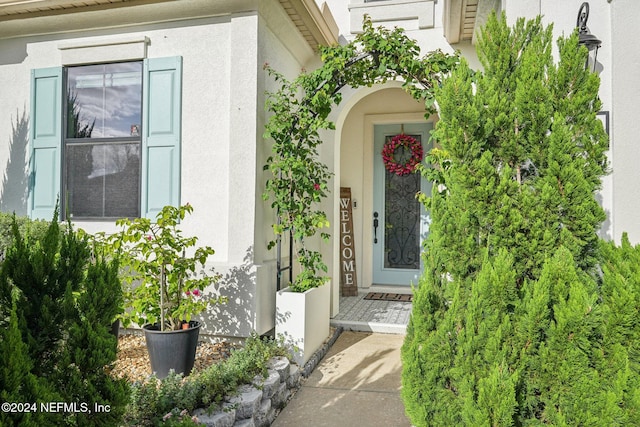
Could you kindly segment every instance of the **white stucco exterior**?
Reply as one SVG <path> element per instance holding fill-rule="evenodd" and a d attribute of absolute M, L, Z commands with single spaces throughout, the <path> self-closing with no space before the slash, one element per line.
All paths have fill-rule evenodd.
<path fill-rule="evenodd" d="M 24 168 L 28 157 L 28 135 L 15 135 L 14 129 L 22 117 L 28 125 L 30 110 L 30 70 L 76 64 L 182 56 L 182 135 L 180 201 L 194 206 L 194 212 L 183 223 L 184 234 L 197 235 L 200 244 L 212 246 L 216 251 L 211 263 L 224 277 L 214 291 L 229 297 L 229 304 L 213 307 L 202 332 L 225 336 L 248 336 L 253 330 L 263 333 L 273 328 L 275 295 L 274 253 L 266 251 L 266 242 L 271 238 L 273 214 L 261 197 L 265 178 L 262 168 L 268 151 L 262 137 L 265 122 L 264 93 L 273 83 L 261 67 L 266 61 L 287 75 L 294 76 L 304 67 L 313 67 L 317 60 L 314 50 L 303 38 L 277 0 L 228 3 L 223 7 L 205 0 L 181 2 L 182 6 L 163 2 L 141 6 L 72 14 L 63 20 L 57 16 L 33 16 L 3 27 L 0 38 L 0 84 L 3 88 L 0 110 L 0 162 L 4 167 L 9 160 L 11 144 L 24 146 Z M 28 189 L 11 187 L 14 177 L 7 176 L 8 187 L 1 190 L 4 210 L 27 215 L 26 201 L 10 193 L 25 193 Z M 95 221 L 75 221 L 76 226 L 90 232 L 116 230 L 113 222 Z"/>
<path fill-rule="evenodd" d="M 27 214 L 25 177 L 15 176 L 15 164 L 27 167 L 30 117 L 30 70 L 74 64 L 182 56 L 182 120 L 180 202 L 193 204 L 195 213 L 184 222 L 185 233 L 198 235 L 200 243 L 212 246 L 216 251 L 212 264 L 225 278 L 212 292 L 228 295 L 230 304 L 213 307 L 205 322 L 204 334 L 245 337 L 253 331 L 265 333 L 274 327 L 275 299 L 275 251 L 266 251 L 275 214 L 261 197 L 266 177 L 262 167 L 270 151 L 262 136 L 266 119 L 264 91 L 274 88 L 272 80 L 262 69 L 265 62 L 289 77 L 321 65 L 315 44 L 352 41 L 360 30 L 363 14 L 369 14 L 376 25 L 403 26 L 425 53 L 438 48 L 448 53 L 459 50 L 475 68 L 479 66 L 472 41 L 462 37 L 463 0 L 388 0 L 372 2 L 361 0 L 185 0 L 139 2 L 3 15 L 0 7 L 0 164 L 5 176 L 0 191 L 0 208 L 23 215 Z M 635 143 L 640 131 L 640 121 L 635 119 L 635 102 L 640 96 L 640 81 L 635 70 L 640 66 L 640 54 L 632 47 L 636 19 L 640 14 L 640 4 L 634 0 L 590 1 L 589 29 L 602 40 L 596 69 L 601 78 L 600 97 L 609 116 L 612 174 L 605 179 L 600 197 L 608 216 L 601 235 L 617 240 L 627 231 L 633 243 L 640 243 L 640 223 L 635 219 L 640 207 L 638 193 L 640 153 Z M 325 132 L 321 156 L 334 172 L 332 196 L 323 203 L 332 225 L 331 235 L 338 235 L 340 186 L 350 187 L 355 204 L 353 212 L 358 285 L 361 292 L 372 288 L 372 188 L 373 130 L 375 124 L 437 121 L 437 116 L 425 119 L 423 106 L 401 90 L 397 81 L 370 88 L 343 88 L 343 102 L 331 114 L 337 130 Z M 509 22 L 542 14 L 544 23 L 553 23 L 555 37 L 573 32 L 580 1 L 481 0 L 477 18 L 480 22 L 493 7 L 506 12 Z M 334 316 L 339 308 L 339 240 L 319 243 L 332 277 L 331 312 Z M 102 221 L 83 221 L 76 224 L 90 232 L 114 230 L 114 224 Z"/>

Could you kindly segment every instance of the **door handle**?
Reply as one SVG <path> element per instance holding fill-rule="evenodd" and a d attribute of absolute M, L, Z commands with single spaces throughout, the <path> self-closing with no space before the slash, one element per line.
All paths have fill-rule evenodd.
<path fill-rule="evenodd" d="M 379 216 L 378 212 L 374 212 L 373 216 L 374 216 L 373 224 L 374 228 L 374 244 L 376 244 L 378 243 L 377 234 L 377 229 L 379 225 L 379 223 L 378 216 Z"/>

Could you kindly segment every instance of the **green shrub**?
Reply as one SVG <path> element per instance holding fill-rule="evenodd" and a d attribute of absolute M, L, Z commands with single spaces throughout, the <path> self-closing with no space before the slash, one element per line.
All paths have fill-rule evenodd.
<path fill-rule="evenodd" d="M 177 422 L 186 423 L 176 425 L 189 425 L 188 414 L 197 408 L 214 409 L 226 397 L 234 394 L 240 385 L 252 383 L 256 375 L 266 376 L 268 363 L 271 358 L 278 356 L 287 356 L 287 351 L 275 341 L 261 338 L 253 334 L 246 341 L 243 347 L 232 351 L 229 358 L 200 372 L 193 373 L 186 378 L 173 373 L 161 380 L 157 380 L 153 377 L 143 382 L 137 382 L 132 387 L 132 399 L 127 411 L 126 421 L 128 425 L 159 425 L 166 421 L 173 423 Z"/>
<path fill-rule="evenodd" d="M 29 358 L 27 346 L 22 339 L 22 335 L 18 322 L 18 317 L 15 294 L 14 293 L 8 325 L 3 325 L 3 329 L 0 335 L 0 352 L 3 362 L 0 366 L 0 402 L 19 403 L 37 403 L 38 400 L 48 402 L 61 401 L 61 395 L 52 390 L 52 385 L 44 378 L 38 377 L 32 373 L 34 362 Z M 60 425 L 63 421 L 62 414 L 45 414 L 37 408 L 29 407 L 28 410 L 4 411 L 0 412 L 0 426 L 17 426 L 36 427 L 46 425 Z"/>
<path fill-rule="evenodd" d="M 522 19 L 512 28 L 493 15 L 476 43 L 483 70 L 475 73 L 463 62 L 436 92 L 441 114 L 434 136 L 441 146 L 430 155 L 435 168 L 425 172 L 440 185 L 428 202 L 432 217 L 424 258 L 425 271 L 416 292 L 403 350 L 402 395 L 407 413 L 415 426 L 615 426 L 640 425 L 638 316 L 640 285 L 640 250 L 624 242 L 620 248 L 600 242 L 597 233 L 605 214 L 594 198 L 606 169 L 607 136 L 595 113 L 600 109 L 598 76 L 585 69 L 586 49 L 578 45 L 577 33 L 558 42 L 560 62 L 554 64 L 551 53 L 551 27 L 543 28 L 540 18 L 527 22 Z"/>
<path fill-rule="evenodd" d="M 129 393 L 128 384 L 123 380 L 114 380 L 107 371 L 116 358 L 116 339 L 109 331 L 114 318 L 122 309 L 122 292 L 118 275 L 118 264 L 105 260 L 100 253 L 92 253 L 87 237 L 74 231 L 69 223 L 62 233 L 57 221 L 52 221 L 42 235 L 30 235 L 29 226 L 24 234 L 20 232 L 18 220 L 12 222 L 12 242 L 6 252 L 6 259 L 0 266 L 0 322 L 8 322 L 8 327 L 0 329 L 0 348 L 2 360 L 9 360 L 12 368 L 0 370 L 0 382 L 3 401 L 22 402 L 61 402 L 70 404 L 87 405 L 86 412 L 45 413 L 39 408 L 31 421 L 21 414 L 3 414 L 3 425 L 47 425 L 112 426 L 120 424 Z M 110 411 L 100 413 L 89 411 L 96 404 L 109 405 Z"/>
<path fill-rule="evenodd" d="M 49 225 L 49 221 L 39 220 L 31 220 L 30 218 L 23 216 L 16 216 L 15 219 L 19 230 L 22 235 L 29 235 L 32 239 L 39 240 L 44 236 Z M 2 212 L 0 212 L 0 253 L 3 253 L 12 243 L 14 238 L 12 227 L 14 216 L 15 215 Z"/>

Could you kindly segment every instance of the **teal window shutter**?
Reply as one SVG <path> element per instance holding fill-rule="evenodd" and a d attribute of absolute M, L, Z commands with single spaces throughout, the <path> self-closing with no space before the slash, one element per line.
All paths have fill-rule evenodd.
<path fill-rule="evenodd" d="M 181 122 L 181 83 L 182 61 L 181 57 L 145 59 L 144 63 L 143 92 L 142 160 L 141 193 L 141 216 L 154 219 L 163 206 L 168 205 L 178 206 L 180 202 Z"/>
<path fill-rule="evenodd" d="M 31 218 L 51 220 L 53 216 L 61 186 L 61 174 L 62 114 L 62 67 L 38 69 L 31 71 L 31 156 L 29 164 L 29 190 L 28 213 Z"/>

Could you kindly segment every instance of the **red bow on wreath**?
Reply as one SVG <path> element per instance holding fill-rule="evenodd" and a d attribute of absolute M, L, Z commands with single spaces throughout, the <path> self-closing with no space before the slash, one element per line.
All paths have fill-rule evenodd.
<path fill-rule="evenodd" d="M 404 134 L 400 134 L 395 136 L 385 144 L 381 153 L 386 170 L 397 175 L 401 176 L 409 174 L 413 172 L 418 164 L 422 162 L 423 156 L 423 149 L 421 143 L 414 138 Z M 396 151 L 400 147 L 404 147 L 411 150 L 412 156 L 403 164 L 396 161 L 394 156 Z"/>

